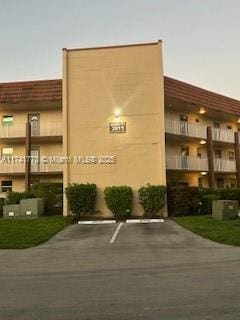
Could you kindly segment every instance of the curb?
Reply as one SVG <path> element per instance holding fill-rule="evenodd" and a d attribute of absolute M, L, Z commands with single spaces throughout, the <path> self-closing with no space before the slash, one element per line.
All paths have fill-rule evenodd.
<path fill-rule="evenodd" d="M 84 225 L 88 224 L 86 225 L 91 224 L 111 224 L 116 223 L 116 220 L 98 220 L 94 221 L 96 220 L 90 221 L 92 220 L 87 221 L 87 220 L 85 221 L 78 221 L 78 224 L 86 224 Z"/>
<path fill-rule="evenodd" d="M 161 223 L 166 221 L 163 219 L 128 219 L 127 218 L 126 223 Z"/>

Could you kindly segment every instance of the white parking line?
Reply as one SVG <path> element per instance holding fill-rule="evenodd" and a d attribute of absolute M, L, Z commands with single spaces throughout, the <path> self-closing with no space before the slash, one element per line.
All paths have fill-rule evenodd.
<path fill-rule="evenodd" d="M 81 220 L 83 221 L 78 221 L 78 224 L 109 224 L 116 223 L 116 220 L 99 220 L 87 221 Z"/>
<path fill-rule="evenodd" d="M 114 243 L 114 241 L 115 241 L 117 236 L 119 232 L 121 227 L 122 227 L 123 223 L 122 221 L 117 227 L 111 239 L 110 238 L 110 243 Z"/>
<path fill-rule="evenodd" d="M 128 219 L 127 218 L 126 223 L 157 223 L 164 222 L 164 219 Z"/>

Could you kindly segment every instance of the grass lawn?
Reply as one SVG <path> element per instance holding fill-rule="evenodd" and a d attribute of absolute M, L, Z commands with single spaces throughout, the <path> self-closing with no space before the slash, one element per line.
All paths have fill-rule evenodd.
<path fill-rule="evenodd" d="M 54 235 L 72 222 L 71 218 L 67 217 L 57 216 L 50 217 L 43 217 L 36 219 L 0 219 L 0 249 L 17 249 L 26 248 L 38 245 L 46 241 Z"/>
<path fill-rule="evenodd" d="M 189 216 L 187 217 L 176 217 L 174 220 L 179 224 L 189 230 L 203 237 L 220 243 L 232 245 L 236 246 L 240 246 L 240 219 L 234 220 L 222 221 L 214 220 L 209 216 Z"/>

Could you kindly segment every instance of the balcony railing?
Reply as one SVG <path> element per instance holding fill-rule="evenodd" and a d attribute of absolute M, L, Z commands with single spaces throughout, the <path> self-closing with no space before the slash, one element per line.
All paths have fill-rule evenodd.
<path fill-rule="evenodd" d="M 218 141 L 222 141 L 227 142 L 234 143 L 234 132 L 230 130 L 221 129 L 217 128 L 213 128 L 212 130 L 213 134 L 213 140 Z"/>
<path fill-rule="evenodd" d="M 206 127 L 199 124 L 184 122 L 183 122 L 179 120 L 175 120 L 169 119 L 167 118 L 165 121 L 165 129 L 167 133 L 170 133 L 180 135 L 205 139 L 207 138 L 207 131 Z"/>
<path fill-rule="evenodd" d="M 235 160 L 221 159 L 214 159 L 214 171 L 225 172 L 236 172 L 236 162 Z"/>
<path fill-rule="evenodd" d="M 36 173 L 48 173 L 59 172 L 63 171 L 63 165 L 60 163 L 35 163 L 31 165 L 31 172 Z M 0 162 L 0 174 L 22 173 L 26 172 L 25 171 L 25 163 L 13 163 L 15 162 L 10 163 L 6 163 Z"/>
<path fill-rule="evenodd" d="M 38 127 L 35 126 L 32 130 L 32 136 L 39 136 L 37 137 L 44 136 L 61 136 L 62 134 L 62 122 L 58 121 L 59 122 L 55 121 L 56 122 L 44 122 L 40 123 L 40 126 Z M 0 138 L 10 138 L 25 137 L 26 135 L 26 124 L 24 123 L 15 123 L 12 125 L 4 126 L 0 126 Z"/>
<path fill-rule="evenodd" d="M 202 171 L 208 171 L 208 159 L 206 158 L 201 158 L 186 156 L 172 155 L 174 156 L 167 155 L 166 161 L 166 165 L 167 169 L 179 170 L 183 170 Z"/>
<path fill-rule="evenodd" d="M 166 118 L 165 123 L 165 129 L 167 133 L 169 133 L 186 136 L 198 138 L 202 139 L 206 139 L 207 137 L 207 127 L 199 124 L 191 123 L 174 119 Z M 216 141 L 220 141 L 225 142 L 234 143 L 234 132 L 230 130 L 217 128 L 212 128 L 213 136 L 213 140 Z"/>

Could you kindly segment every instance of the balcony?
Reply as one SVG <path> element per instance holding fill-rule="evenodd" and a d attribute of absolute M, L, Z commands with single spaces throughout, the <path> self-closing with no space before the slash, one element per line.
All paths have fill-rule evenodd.
<path fill-rule="evenodd" d="M 197 157 L 184 156 L 174 155 L 173 156 L 167 155 L 166 162 L 166 167 L 167 169 L 178 170 L 200 171 L 208 171 L 208 159 L 206 158 L 202 159 Z"/>
<path fill-rule="evenodd" d="M 206 127 L 199 124 L 184 122 L 177 120 L 168 119 L 168 117 L 165 121 L 165 131 L 168 133 L 179 135 L 203 139 L 207 139 L 207 131 Z"/>
<path fill-rule="evenodd" d="M 233 143 L 234 143 L 234 132 L 230 130 L 221 129 L 217 128 L 212 128 L 213 138 L 213 140 L 218 141 Z"/>
<path fill-rule="evenodd" d="M 207 127 L 199 124 L 182 121 L 179 120 L 166 118 L 165 121 L 165 129 L 166 133 L 168 133 L 185 136 L 202 139 L 207 139 Z M 212 128 L 213 138 L 214 141 L 226 142 L 230 143 L 234 143 L 234 132 L 231 130 L 216 128 Z"/>
<path fill-rule="evenodd" d="M 221 159 L 214 159 L 214 171 L 217 172 L 236 172 L 236 162 L 235 160 Z"/>
<path fill-rule="evenodd" d="M 41 163 L 35 163 L 31 165 L 31 173 L 38 174 L 52 174 L 61 173 L 63 170 L 63 165 L 60 163 L 45 163 L 39 162 Z M 0 174 L 8 175 L 9 174 L 24 174 L 25 172 L 25 163 L 17 163 L 11 162 L 13 163 L 0 162 Z"/>
<path fill-rule="evenodd" d="M 55 122 L 42 122 L 39 127 L 35 127 L 32 131 L 32 136 L 35 137 L 47 137 L 58 136 L 62 136 L 62 122 L 58 121 Z M 0 126 L 0 138 L 24 138 L 26 135 L 26 124 L 24 123 L 15 123 L 12 125 L 4 126 Z"/>

